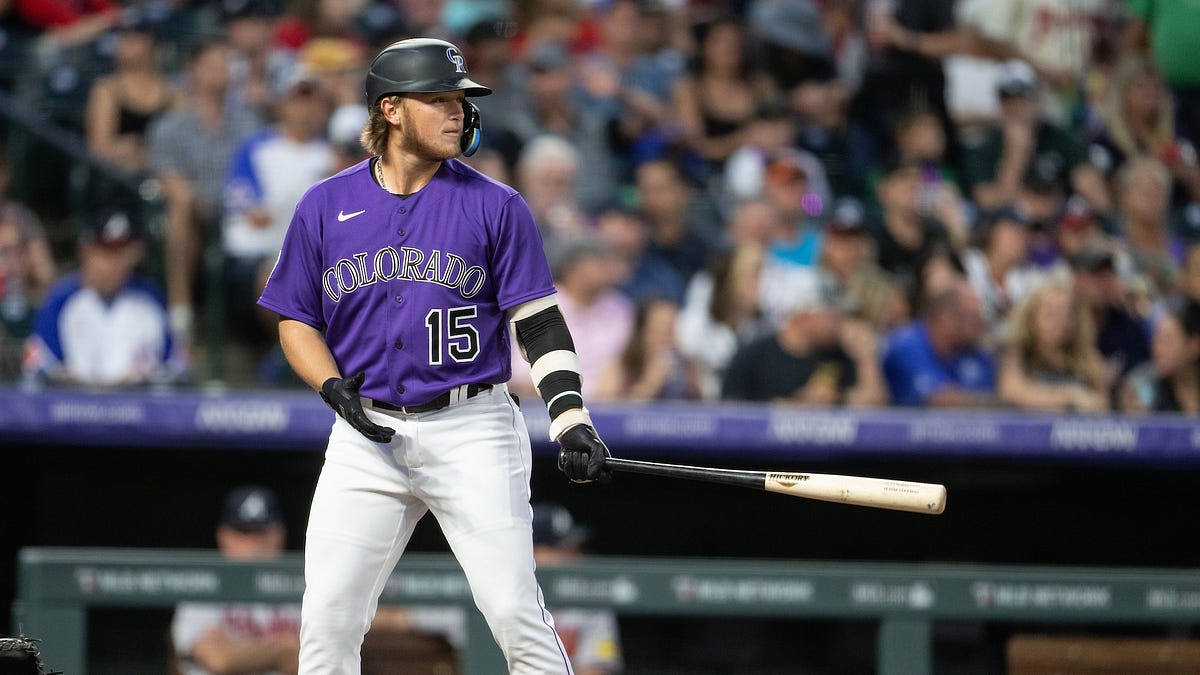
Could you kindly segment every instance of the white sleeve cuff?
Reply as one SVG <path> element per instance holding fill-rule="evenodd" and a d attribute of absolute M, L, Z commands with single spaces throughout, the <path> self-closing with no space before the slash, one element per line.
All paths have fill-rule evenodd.
<path fill-rule="evenodd" d="M 573 408 L 564 412 L 551 421 L 549 428 L 549 436 L 551 441 L 557 442 L 562 433 L 571 428 L 580 424 L 585 424 L 593 427 L 587 408 Z"/>

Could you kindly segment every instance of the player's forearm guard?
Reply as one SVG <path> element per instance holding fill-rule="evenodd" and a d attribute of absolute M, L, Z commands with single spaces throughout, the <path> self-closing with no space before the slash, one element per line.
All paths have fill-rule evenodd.
<path fill-rule="evenodd" d="M 546 403 L 551 421 L 550 440 L 557 440 L 563 431 L 578 424 L 592 424 L 582 400 L 580 365 L 569 330 L 557 305 L 551 305 L 534 313 L 515 320 L 514 327 L 518 341 L 531 367 L 531 377 L 541 397 Z"/>

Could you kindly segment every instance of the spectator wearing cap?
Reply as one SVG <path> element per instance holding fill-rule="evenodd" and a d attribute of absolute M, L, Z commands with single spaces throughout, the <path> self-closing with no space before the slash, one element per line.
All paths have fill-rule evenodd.
<path fill-rule="evenodd" d="M 774 332 L 748 343 L 734 354 L 724 373 L 721 397 L 729 400 L 787 403 L 810 406 L 880 406 L 887 403 L 886 390 L 879 366 L 875 342 L 868 333 L 846 331 L 842 317 L 841 299 L 814 276 L 806 283 L 797 283 L 788 291 L 785 311 Z"/>
<path fill-rule="evenodd" d="M 1113 378 L 1096 347 L 1095 330 L 1086 304 L 1081 302 L 1069 280 L 1049 279 L 1031 292 L 1013 311 L 1009 319 L 1008 332 L 999 362 L 998 393 L 1001 400 L 1020 409 L 1060 412 L 1104 412 L 1109 410 Z"/>
<path fill-rule="evenodd" d="M 804 266 L 814 265 L 819 257 L 821 241 L 817 218 L 824 209 L 830 198 L 819 161 L 810 154 L 802 151 L 785 150 L 778 153 L 766 167 L 764 178 L 764 197 L 774 210 L 779 228 L 770 245 L 770 254 L 773 262 Z"/>
<path fill-rule="evenodd" d="M 1056 252 L 1060 258 L 1049 267 L 1069 265 L 1074 258 L 1087 248 L 1100 247 L 1112 251 L 1117 257 L 1117 268 L 1123 277 L 1128 278 L 1132 272 L 1132 265 L 1127 251 L 1123 250 L 1118 241 L 1108 235 L 1100 218 L 1080 196 L 1074 195 L 1067 199 L 1052 220 L 1051 231 Z"/>
<path fill-rule="evenodd" d="M 1029 263 L 1030 236 L 1028 215 L 1021 209 L 1011 205 L 981 213 L 976 225 L 977 245 L 967 249 L 962 258 L 967 279 L 982 303 L 983 316 L 992 334 L 997 334 L 1002 327 L 1010 309 L 1028 293 L 1040 275 Z"/>
<path fill-rule="evenodd" d="M 612 243 L 590 233 L 564 239 L 550 247 L 547 254 L 557 291 L 558 304 L 568 325 L 572 327 L 574 343 L 579 354 L 584 396 L 592 396 L 603 371 L 609 361 L 616 359 L 632 333 L 634 305 L 618 288 L 626 269 Z M 520 356 L 514 343 L 513 375 L 508 385 L 519 394 L 536 396 L 528 370 L 529 366 Z"/>
<path fill-rule="evenodd" d="M 272 101 L 293 59 L 275 44 L 273 39 L 279 3 L 268 0 L 220 0 L 219 7 L 221 24 L 230 46 L 229 96 L 231 104 L 242 107 L 266 121 L 273 116 Z"/>
<path fill-rule="evenodd" d="M 293 76 L 296 67 L 314 80 L 329 98 L 332 105 L 338 108 L 363 108 L 363 72 L 366 67 L 366 55 L 361 45 L 353 40 L 340 37 L 318 37 L 309 41 L 300 51 L 294 65 L 285 71 L 283 82 L 287 82 L 287 76 Z"/>
<path fill-rule="evenodd" d="M 142 174 L 148 170 L 149 164 L 146 134 L 152 122 L 170 110 L 177 102 L 177 93 L 160 66 L 157 50 L 156 22 L 144 12 L 138 13 L 136 7 L 131 7 L 117 27 L 117 35 L 113 52 L 114 72 L 98 79 L 91 86 L 86 106 L 85 127 L 88 151 L 96 157 L 116 168 L 134 174 Z"/>
<path fill-rule="evenodd" d="M 1024 183 L 1038 177 L 1055 182 L 1064 193 L 1077 192 L 1097 213 L 1108 214 L 1112 211 L 1112 201 L 1102 175 L 1088 160 L 1082 143 L 1062 128 L 1041 118 L 1037 101 L 1038 79 L 1029 63 L 1013 60 L 1005 64 L 997 84 L 1001 110 L 1000 124 L 990 132 L 982 143 L 968 152 L 965 159 L 964 179 L 975 202 L 983 209 L 995 208 L 1019 200 Z"/>
<path fill-rule="evenodd" d="M 776 227 L 768 244 L 760 291 L 761 305 L 770 321 L 778 321 L 785 312 L 785 292 L 793 283 L 793 276 L 806 277 L 821 257 L 822 233 L 818 218 L 826 206 L 829 195 L 823 192 L 824 173 L 818 160 L 807 152 L 788 149 L 777 153 L 767 166 L 763 180 L 765 202 L 774 210 L 772 221 Z"/>
<path fill-rule="evenodd" d="M 97 213 L 88 224 L 78 247 L 80 270 L 62 279 L 50 289 L 36 317 L 34 332 L 28 341 L 25 362 L 26 373 L 53 381 L 103 386 L 144 384 L 167 376 L 173 346 L 168 327 L 166 309 L 161 292 L 154 282 L 134 273 L 146 249 L 137 224 L 125 211 L 107 210 Z"/>
<path fill-rule="evenodd" d="M 361 136 L 368 119 L 368 112 L 362 104 L 352 106 L 340 106 L 333 111 L 328 124 L 327 137 L 334 155 L 334 162 L 330 174 L 335 174 L 367 159 L 370 155 L 361 143 Z"/>
<path fill-rule="evenodd" d="M 513 59 L 517 23 L 511 18 L 493 15 L 482 18 L 471 25 L 465 33 L 463 43 L 465 57 L 473 77 L 482 82 L 487 82 L 492 91 L 491 95 L 480 98 L 476 103 L 489 130 L 506 128 L 506 118 L 512 110 L 519 109 L 525 104 L 520 99 L 522 88 L 521 80 L 522 76 L 521 68 Z M 498 134 L 484 133 L 481 143 L 483 148 L 496 148 Z"/>
<path fill-rule="evenodd" d="M 211 40 L 196 44 L 187 54 L 185 68 L 187 105 L 168 113 L 154 122 L 148 132 L 151 171 L 160 181 L 166 203 L 166 221 L 164 243 L 166 286 L 172 331 L 175 338 L 186 349 L 190 349 L 194 324 L 194 307 L 197 270 L 209 233 L 220 231 L 220 220 L 229 164 L 237 144 L 262 126 L 259 118 L 242 107 L 229 105 L 230 48 L 225 41 Z"/>
<path fill-rule="evenodd" d="M 933 294 L 924 305 L 921 318 L 887 335 L 883 361 L 883 369 L 894 405 L 947 408 L 986 407 L 995 405 L 995 369 L 993 357 L 984 347 L 983 341 L 986 331 L 980 300 L 965 280 L 958 280 Z"/>
<path fill-rule="evenodd" d="M 724 211 L 733 212 L 742 202 L 763 199 L 765 177 L 768 166 L 783 149 L 795 147 L 798 126 L 786 104 L 780 99 L 770 99 L 760 103 L 754 117 L 745 124 L 739 136 L 740 143 L 724 163 L 722 183 L 722 195 Z M 813 157 L 813 165 L 818 164 Z"/>
<path fill-rule="evenodd" d="M 612 610 L 557 607 L 553 609 L 556 629 L 566 648 L 569 659 L 577 675 L 613 675 L 624 671 L 617 617 Z M 533 517 L 532 526 L 535 564 L 541 568 L 569 565 L 586 557 L 585 547 L 590 537 L 590 530 L 576 521 L 568 509 L 558 503 L 538 502 L 532 505 Z"/>
<path fill-rule="evenodd" d="M 819 262 L 814 271 L 824 283 L 845 297 L 846 325 L 870 332 L 890 329 L 908 321 L 907 300 L 893 278 L 878 266 L 875 259 L 875 246 L 868 228 L 862 203 L 853 197 L 842 197 L 835 202 L 824 222 L 823 246 Z"/>
<path fill-rule="evenodd" d="M 747 17 L 751 40 L 762 59 L 764 69 L 775 81 L 777 87 L 786 94 L 802 82 L 812 79 L 827 79 L 833 71 L 830 37 L 824 29 L 817 3 L 810 0 L 766 0 L 754 3 L 749 9 Z"/>
<path fill-rule="evenodd" d="M 244 673 L 248 675 L 283 675 L 298 672 L 300 605 L 295 604 L 183 602 L 176 607 L 170 630 L 175 665 L 181 675 L 206 675 L 220 673 Z M 275 492 L 265 487 L 247 484 L 230 491 L 225 498 L 216 532 L 217 549 L 229 560 L 260 560 L 277 558 L 285 551 L 286 527 Z"/>
<path fill-rule="evenodd" d="M 274 315 L 265 316 L 255 305 L 278 254 L 297 203 L 312 185 L 330 175 L 335 161 L 333 150 L 325 135 L 330 113 L 330 103 L 327 93 L 314 76 L 301 68 L 290 75 L 276 102 L 278 123 L 244 139 L 234 151 L 225 192 L 222 241 L 226 262 L 223 266 L 228 324 L 244 330 L 238 336 L 260 351 L 278 343 L 274 332 L 277 321 Z"/>
<path fill-rule="evenodd" d="M 1103 358 L 1112 377 L 1119 379 L 1150 358 L 1148 332 L 1145 321 L 1128 309 L 1125 294 L 1125 285 L 1118 271 L 1119 266 L 1118 257 L 1112 248 L 1098 242 L 1088 245 L 1068 260 L 1075 291 L 1079 300 L 1089 311 L 1095 335 L 1095 345 Z"/>

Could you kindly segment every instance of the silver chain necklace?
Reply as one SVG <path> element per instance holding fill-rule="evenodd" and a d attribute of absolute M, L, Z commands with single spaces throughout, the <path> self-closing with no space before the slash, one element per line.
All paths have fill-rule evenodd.
<path fill-rule="evenodd" d="M 376 173 L 380 186 L 386 191 L 390 192 L 387 186 L 386 182 L 384 178 L 382 166 L 382 156 L 376 162 L 375 166 L 376 168 Z"/>

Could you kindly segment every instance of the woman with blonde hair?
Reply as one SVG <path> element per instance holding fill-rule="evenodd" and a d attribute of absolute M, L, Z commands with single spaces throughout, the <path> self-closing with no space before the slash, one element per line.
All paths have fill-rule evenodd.
<path fill-rule="evenodd" d="M 1200 201 L 1200 169 L 1195 148 L 1186 140 L 1177 136 L 1174 122 L 1175 108 L 1172 98 L 1161 77 L 1148 60 L 1138 57 L 1131 57 L 1121 62 L 1115 71 L 1102 107 L 1103 129 L 1092 145 L 1094 158 L 1099 153 L 1100 160 L 1109 176 L 1114 176 L 1123 165 L 1139 157 L 1157 159 L 1167 167 L 1175 183 L 1176 202 L 1185 201 L 1184 196 Z"/>
<path fill-rule="evenodd" d="M 1001 400 L 1018 408 L 1062 412 L 1103 412 L 1109 409 L 1111 377 L 1097 348 L 1093 321 L 1086 304 L 1077 295 L 1069 280 L 1056 278 L 1047 281 L 1029 294 L 1012 312 L 1009 318 L 1007 342 L 1000 359 L 998 390 Z"/>

